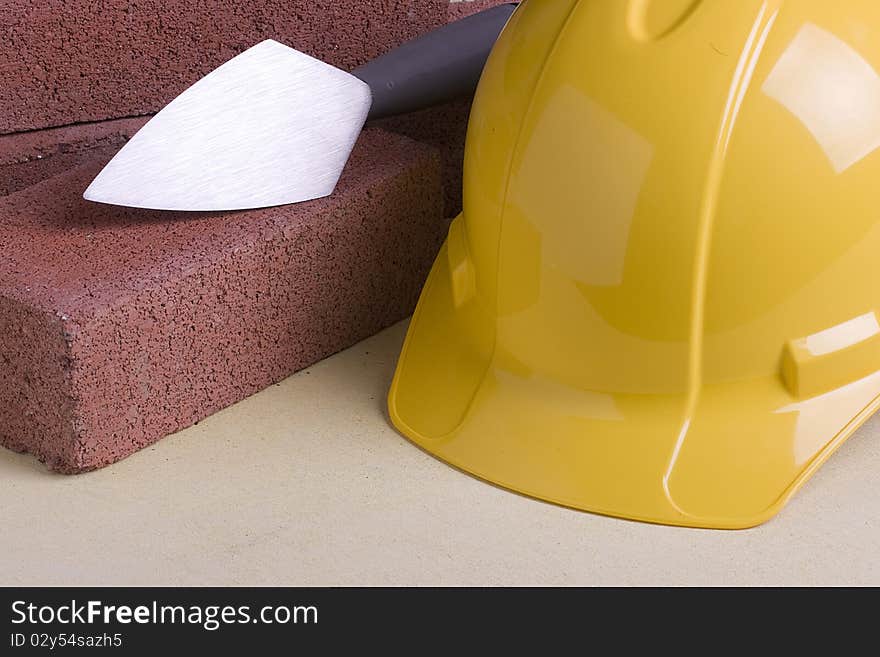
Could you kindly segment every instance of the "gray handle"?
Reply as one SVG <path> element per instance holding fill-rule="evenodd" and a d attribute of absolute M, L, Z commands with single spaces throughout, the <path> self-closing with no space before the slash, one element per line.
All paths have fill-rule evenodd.
<path fill-rule="evenodd" d="M 502 29 L 519 3 L 510 3 L 498 6 L 449 24 L 406 43 L 356 69 L 352 73 L 370 86 L 373 97 L 370 120 L 418 110 L 471 94 L 476 88 L 487 58 Z"/>

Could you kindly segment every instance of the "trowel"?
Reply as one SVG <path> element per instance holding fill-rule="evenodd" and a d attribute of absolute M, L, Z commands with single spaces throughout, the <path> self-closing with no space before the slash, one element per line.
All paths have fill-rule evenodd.
<path fill-rule="evenodd" d="M 257 44 L 206 75 L 172 101 L 139 130 L 98 175 L 83 194 L 86 200 L 130 207 L 182 211 L 221 211 L 258 208 L 297 203 L 332 194 L 365 122 L 429 107 L 473 92 L 494 43 L 517 5 L 511 2 L 449 24 L 405 44 L 348 73 L 271 39 Z"/>

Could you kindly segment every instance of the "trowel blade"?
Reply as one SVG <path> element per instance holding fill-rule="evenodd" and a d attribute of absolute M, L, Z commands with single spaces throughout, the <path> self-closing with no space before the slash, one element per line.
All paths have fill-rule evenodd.
<path fill-rule="evenodd" d="M 295 203 L 331 195 L 366 120 L 371 104 L 371 88 L 357 77 L 270 39 L 255 45 L 202 78 L 160 111 L 116 154 L 85 191 L 84 198 L 92 201 L 139 208 L 193 211 L 239 210 Z"/>

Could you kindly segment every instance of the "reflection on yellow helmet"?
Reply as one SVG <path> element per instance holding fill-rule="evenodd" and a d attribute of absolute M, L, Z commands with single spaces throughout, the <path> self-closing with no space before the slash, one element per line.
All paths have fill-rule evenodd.
<path fill-rule="evenodd" d="M 584 510 L 658 523 L 721 528 L 749 527 L 769 519 L 816 469 L 880 405 L 880 212 L 875 197 L 880 168 L 880 7 L 871 0 L 829 3 L 824 0 L 708 2 L 696 0 L 528 0 L 512 17 L 487 65 L 471 117 L 465 167 L 465 206 L 431 272 L 412 322 L 389 397 L 390 417 L 401 432 L 431 453 L 484 479 L 532 496 Z"/>

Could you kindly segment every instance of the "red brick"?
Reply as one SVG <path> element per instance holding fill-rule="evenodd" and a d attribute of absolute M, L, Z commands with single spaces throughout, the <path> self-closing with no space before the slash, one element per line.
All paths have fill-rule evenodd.
<path fill-rule="evenodd" d="M 82 134 L 56 133 L 57 144 L 68 143 L 67 154 L 26 134 L 7 138 L 1 145 L 8 165 L 14 139 L 21 142 L 21 153 L 48 152 L 47 161 L 59 155 L 79 158 L 77 166 L 60 174 L 44 163 L 44 179 L 0 198 L 0 332 L 0 443 L 33 454 L 59 472 L 78 472 L 106 465 L 195 422 L 409 315 L 448 225 L 443 216 L 439 160 L 433 148 L 376 129 L 364 132 L 334 196 L 307 203 L 257 211 L 221 214 L 179 214 L 117 208 L 84 202 L 80 193 L 104 163 L 115 133 L 124 140 L 126 130 L 118 123 L 90 136 L 99 147 L 90 159 Z"/>
<path fill-rule="evenodd" d="M 344 68 L 351 68 L 416 35 L 445 22 L 445 0 L 257 0 L 245 3 L 222 0 L 129 1 L 125 0 L 5 0 L 0 5 L 0 134 L 153 113 L 213 68 L 260 41 L 270 37 Z"/>
<path fill-rule="evenodd" d="M 511 1 L 512 0 L 447 0 L 448 4 L 448 20 L 456 20 L 473 14 L 488 8 Z"/>
<path fill-rule="evenodd" d="M 462 172 L 467 124 L 471 106 L 470 99 L 462 99 L 445 105 L 398 117 L 393 117 L 375 123 L 378 126 L 435 146 L 440 151 L 443 164 L 444 192 L 444 204 L 446 216 L 456 216 L 462 209 Z M 458 2 L 449 2 L 447 10 L 449 21 L 453 21 L 483 10 L 505 3 L 508 0 L 470 0 Z"/>
<path fill-rule="evenodd" d="M 224 215 L 180 215 L 109 208 L 83 202 L 79 194 L 94 174 L 146 119 L 137 117 L 0 137 L 0 330 L 6 338 L 0 344 L 0 444 L 34 454 L 58 471 L 75 472 L 101 467 L 194 422 L 408 315 L 448 223 L 442 219 L 439 164 L 432 149 L 373 129 L 365 133 L 334 197 L 296 206 Z M 178 2 L 170 13 L 166 3 L 52 2 L 36 7 L 15 0 L 0 7 L 0 25 L 11 38 L 0 45 L 0 132 L 153 112 L 199 76 L 261 38 L 275 38 L 348 68 L 439 22 L 500 3 L 486 0 L 456 6 L 443 0 L 407 2 L 254 2 L 247 12 L 219 3 Z M 378 124 L 436 146 L 443 158 L 446 216 L 460 208 L 460 167 L 469 101 L 449 105 Z M 214 25 L 208 37 L 186 33 L 189 24 Z M 106 29 L 82 29 L 89 19 Z"/>
<path fill-rule="evenodd" d="M 444 214 L 452 218 L 462 210 L 462 173 L 467 125 L 472 99 L 466 98 L 451 103 L 409 114 L 383 119 L 372 124 L 385 130 L 394 132 L 431 145 L 438 149 L 441 156 L 444 192 Z"/>
<path fill-rule="evenodd" d="M 146 122 L 148 118 L 136 118 L 42 130 L 27 133 L 0 136 L 0 197 L 7 195 L 86 162 L 103 158 L 107 160 L 127 141 L 130 136 Z"/>

